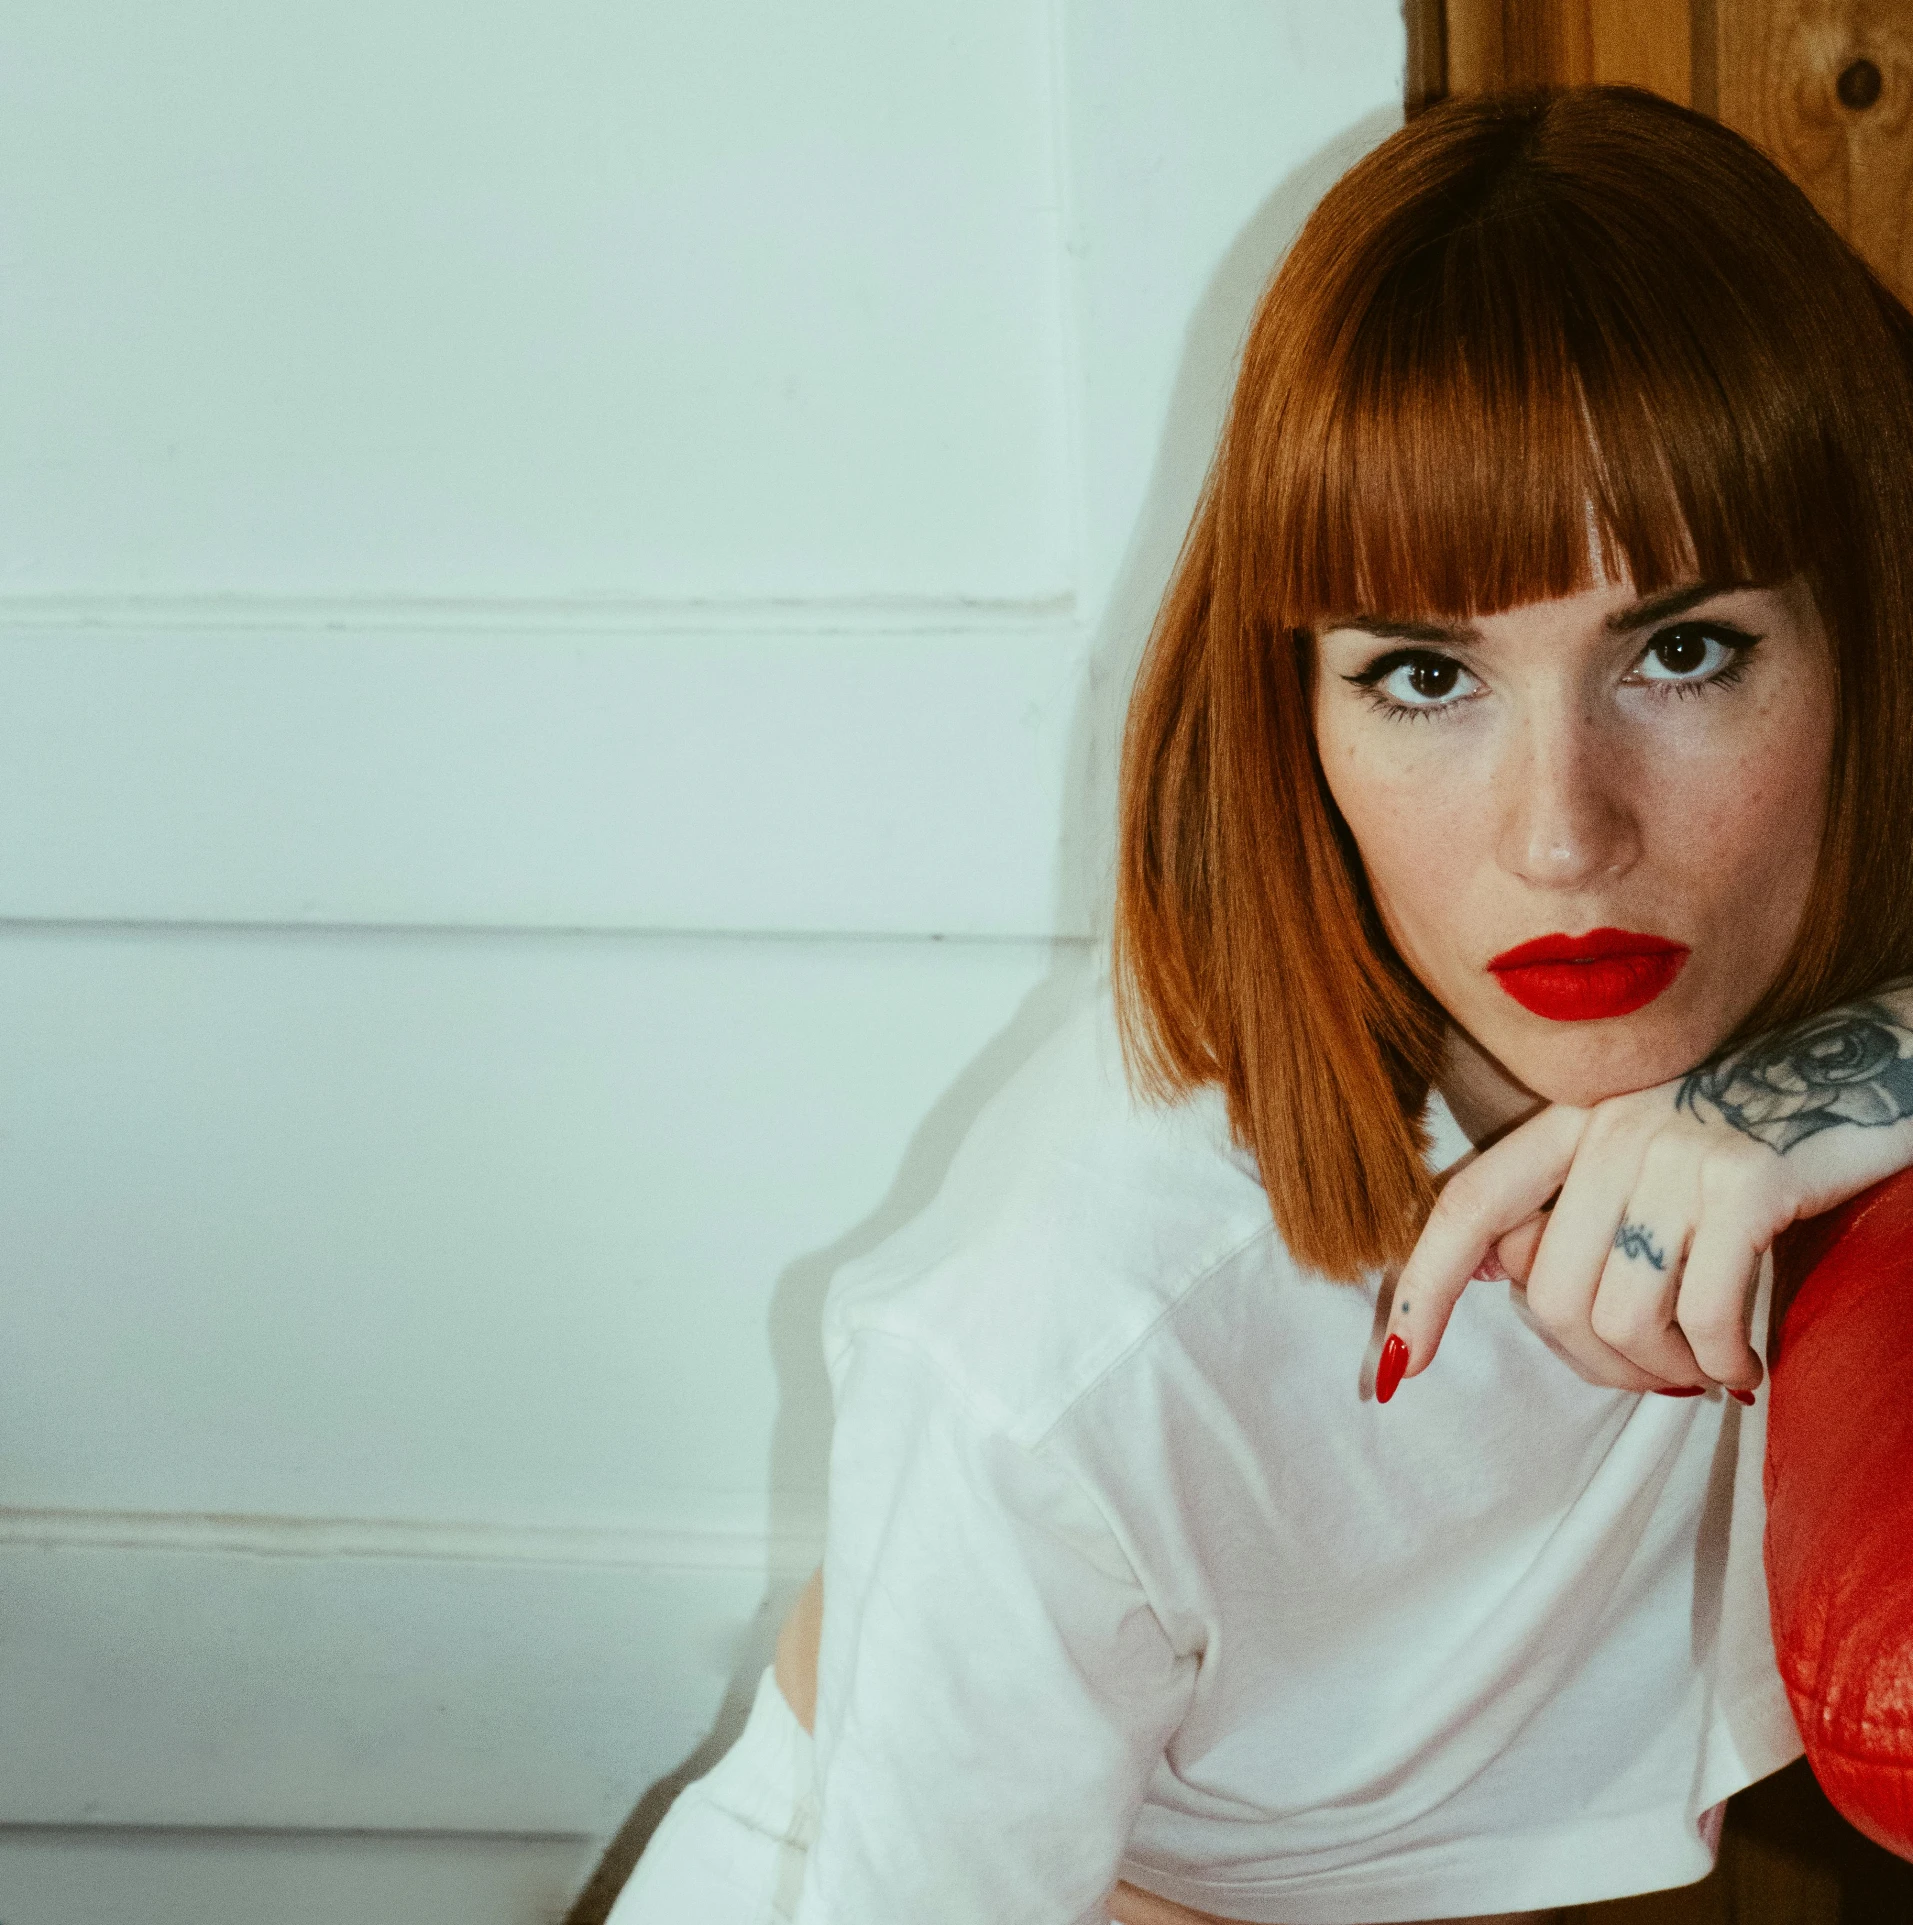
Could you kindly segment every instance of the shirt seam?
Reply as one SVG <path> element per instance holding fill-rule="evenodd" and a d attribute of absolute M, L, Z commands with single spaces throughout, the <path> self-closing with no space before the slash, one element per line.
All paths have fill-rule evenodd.
<path fill-rule="evenodd" d="M 1000 1421 L 934 1353 L 911 1334 L 869 1323 L 858 1334 L 887 1341 L 913 1359 L 944 1391 L 980 1437 L 995 1437 L 1025 1461 L 1043 1466 L 1062 1479 L 1090 1506 L 1169 1650 L 1184 1658 L 1200 1658 L 1200 1652 L 1187 1650 L 1171 1633 L 1159 1600 L 1141 1570 L 1126 1532 L 1122 1530 L 1102 1492 L 1054 1446 L 1055 1434 L 1088 1398 L 1102 1390 L 1159 1330 L 1242 1253 L 1264 1238 L 1281 1242 L 1272 1220 L 1255 1224 L 1195 1269 L 1157 1313 L 1030 1439 L 1017 1435 L 1013 1424 Z"/>
<path fill-rule="evenodd" d="M 1148 1609 L 1166 1649 L 1182 1658 L 1200 1655 L 1186 1650 L 1171 1633 L 1153 1590 L 1138 1567 L 1124 1532 L 1120 1531 L 1101 1492 L 1063 1454 L 1050 1446 L 1048 1430 L 1035 1443 L 1025 1443 L 994 1423 L 932 1354 L 911 1338 L 900 1333 L 871 1330 L 865 1333 L 883 1339 L 911 1357 L 948 1393 L 952 1401 L 982 1437 L 995 1438 L 1023 1460 L 1062 1480 L 1093 1512 L 1136 1593 Z M 1195 1281 L 1206 1281 L 1207 1271 Z"/>
<path fill-rule="evenodd" d="M 1205 1263 L 1200 1263 L 1121 1350 L 1105 1362 L 1086 1383 L 1079 1387 L 1031 1439 L 1031 1448 L 1046 1445 L 1058 1429 L 1071 1418 L 1082 1404 L 1100 1392 L 1154 1337 L 1163 1325 L 1175 1317 L 1234 1260 L 1258 1241 L 1281 1242 L 1273 1222 L 1264 1217 Z"/>

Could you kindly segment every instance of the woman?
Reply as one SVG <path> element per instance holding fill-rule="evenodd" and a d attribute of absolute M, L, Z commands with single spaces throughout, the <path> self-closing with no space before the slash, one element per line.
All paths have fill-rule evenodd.
<path fill-rule="evenodd" d="M 984 1119 L 932 1210 L 834 1287 L 825 1333 L 838 1405 L 813 1746 L 770 1679 L 739 1749 L 673 1811 L 615 1919 L 794 1919 L 805 1925 L 1212 1918 L 1318 1925 L 1518 1914 L 1690 1881 L 1709 1869 L 1721 1800 L 1800 1751 L 1773 1663 L 1760 1570 L 1764 1254 L 1778 1232 L 1913 1160 L 1913 997 L 1880 986 L 1912 973 L 1913 324 L 1777 171 L 1721 127 L 1639 93 L 1594 91 L 1437 109 L 1381 146 L 1330 191 L 1283 265 L 1252 328 L 1224 442 L 1134 695 L 1127 738 L 1114 994 L 1053 1044 Z M 802 1636 L 782 1653 L 792 1698 L 807 1694 Z"/>

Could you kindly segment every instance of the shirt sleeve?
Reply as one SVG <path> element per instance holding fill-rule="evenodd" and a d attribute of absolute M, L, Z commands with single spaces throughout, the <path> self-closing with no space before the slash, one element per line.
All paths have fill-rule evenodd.
<path fill-rule="evenodd" d="M 1152 1773 L 1189 1700 L 1197 1660 L 1174 1650 L 1102 1512 L 1078 1475 L 1047 1449 L 1025 1447 L 973 1413 L 929 1361 L 902 1340 L 866 1331 L 857 1336 L 839 1381 L 832 1459 L 816 1750 L 820 1815 L 795 1925 L 1103 1925 L 1105 1900 Z"/>

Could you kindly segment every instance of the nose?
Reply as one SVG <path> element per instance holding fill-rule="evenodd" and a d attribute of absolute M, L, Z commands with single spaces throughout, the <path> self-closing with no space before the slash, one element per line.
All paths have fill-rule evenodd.
<path fill-rule="evenodd" d="M 1623 745 L 1591 718 L 1566 706 L 1554 715 L 1531 716 L 1494 777 L 1502 789 L 1500 859 L 1504 868 L 1537 887 L 1570 891 L 1606 883 L 1626 873 L 1641 854 L 1640 823 L 1635 809 L 1640 786 Z"/>

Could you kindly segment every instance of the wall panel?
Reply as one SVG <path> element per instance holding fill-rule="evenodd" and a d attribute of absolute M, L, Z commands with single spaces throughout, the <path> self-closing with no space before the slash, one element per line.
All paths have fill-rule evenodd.
<path fill-rule="evenodd" d="M 827 1413 L 815 1319 L 828 1270 L 920 1206 L 985 1090 L 1060 1012 L 1087 956 L 1037 945 L 778 942 L 554 936 L 41 929 L 0 940 L 0 1211 L 7 1221 L 7 1341 L 0 1349 L 0 1454 L 8 1503 L 34 1508 L 465 1520 L 497 1524 L 767 1528 L 767 1489 L 794 1503 L 819 1488 Z"/>
<path fill-rule="evenodd" d="M 1105 887 L 1067 797 L 1084 752 L 1085 651 L 1071 628 L 988 624 L 912 632 L 874 625 L 606 632 L 579 618 L 538 627 L 468 608 L 432 627 L 294 618 L 279 608 L 176 626 L 123 608 L 107 626 L 67 621 L 0 630 L 0 912 L 13 918 L 1022 936 L 1090 934 Z"/>
<path fill-rule="evenodd" d="M 1057 598 L 1070 588 L 1047 28 L 1043 8 L 985 0 L 955 12 L 856 0 L 796 11 L 732 0 L 635 8 L 601 0 L 486 0 L 475 6 L 344 0 L 312 14 L 194 1 L 154 10 L 83 1 L 11 12 L 0 89 L 0 146 L 10 179 L 7 338 L 0 439 L 29 454 L 0 465 L 0 587 L 10 591 L 300 595 Z"/>

